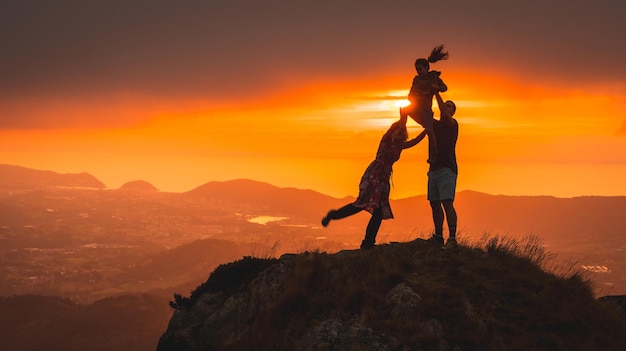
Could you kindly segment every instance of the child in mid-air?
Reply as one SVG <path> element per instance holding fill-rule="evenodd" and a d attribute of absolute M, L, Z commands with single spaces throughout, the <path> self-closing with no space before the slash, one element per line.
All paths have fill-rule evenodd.
<path fill-rule="evenodd" d="M 441 45 L 434 48 L 428 58 L 420 58 L 415 61 L 415 67 L 417 74 L 414 78 L 412 84 L 408 97 L 411 104 L 402 109 L 402 113 L 407 115 L 424 127 L 428 134 L 429 142 L 429 146 L 432 151 L 428 162 L 433 162 L 437 156 L 436 141 L 433 131 L 433 119 L 432 100 L 435 93 L 440 92 L 445 92 L 447 87 L 440 77 L 441 71 L 430 71 L 430 64 L 448 58 L 448 53 L 444 50 L 444 46 Z"/>

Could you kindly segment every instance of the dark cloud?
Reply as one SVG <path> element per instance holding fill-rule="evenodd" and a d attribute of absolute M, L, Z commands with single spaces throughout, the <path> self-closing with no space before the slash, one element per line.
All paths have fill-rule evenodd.
<path fill-rule="evenodd" d="M 314 1 L 270 0 L 152 1 L 8 0 L 0 3 L 0 93 L 4 98 L 73 95 L 128 92 L 139 92 L 154 96 L 201 96 L 211 99 L 265 94 L 270 89 L 280 89 L 312 79 L 353 79 L 404 69 L 412 75 L 411 64 L 416 57 L 426 55 L 435 44 L 446 43 L 451 51 L 450 67 L 475 67 L 480 72 L 491 68 L 511 70 L 542 80 L 566 79 L 575 84 L 606 80 L 626 81 L 626 47 L 621 43 L 626 24 L 621 17 L 626 11 L 626 2 L 614 0 L 591 3 L 587 1 L 548 1 L 532 0 L 514 3 L 498 1 L 454 1 L 425 3 L 408 0 L 375 1 L 371 0 L 322 0 Z"/>
<path fill-rule="evenodd" d="M 35 6 L 24 5 L 20 2 L 13 3 L 15 8 L 3 8 L 1 40 L 9 50 L 0 62 L 0 69 L 4 79 L 2 91 L 72 91 L 142 89 L 161 91 L 168 94 L 193 91 L 219 93 L 244 92 L 279 83 L 287 75 L 313 75 L 326 72 L 330 75 L 353 71 L 364 62 L 377 58 L 377 50 L 370 42 L 377 13 L 364 13 L 349 6 L 331 3 L 326 5 L 300 4 L 290 1 L 257 1 L 198 1 L 174 3 L 161 1 L 127 2 L 108 1 L 98 4 L 76 1 L 40 2 Z"/>

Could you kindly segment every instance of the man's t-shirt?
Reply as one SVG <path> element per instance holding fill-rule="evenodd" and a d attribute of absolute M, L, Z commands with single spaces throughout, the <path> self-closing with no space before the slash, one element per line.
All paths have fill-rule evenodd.
<path fill-rule="evenodd" d="M 439 120 L 434 120 L 433 130 L 436 138 L 436 140 L 438 155 L 434 162 L 430 164 L 430 171 L 432 171 L 444 167 L 451 169 L 456 174 L 458 174 L 458 169 L 455 150 L 458 137 L 458 122 L 454 119 L 452 119 L 453 123 L 445 123 Z"/>

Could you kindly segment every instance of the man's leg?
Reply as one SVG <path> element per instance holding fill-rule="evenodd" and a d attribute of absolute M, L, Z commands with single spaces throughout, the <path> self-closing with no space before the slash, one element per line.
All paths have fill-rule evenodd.
<path fill-rule="evenodd" d="M 443 231 L 444 213 L 441 201 L 430 201 L 430 204 L 432 212 L 432 216 L 435 229 L 435 232 L 433 236 L 433 241 L 439 242 L 443 245 Z"/>
<path fill-rule="evenodd" d="M 449 232 L 449 238 L 456 240 L 457 220 L 457 214 L 453 204 L 453 200 L 446 200 L 442 201 L 444 212 L 445 210 L 445 216 L 447 221 Z"/>
<path fill-rule="evenodd" d="M 431 242 L 443 245 L 444 241 L 442 236 L 444 215 L 440 198 L 438 180 L 439 176 L 437 171 L 429 171 L 428 174 L 427 198 L 429 201 L 431 207 L 433 222 L 435 228 L 435 232 L 429 240 Z"/>
<path fill-rule="evenodd" d="M 456 241 L 457 219 L 457 214 L 453 204 L 455 196 L 457 175 L 450 170 L 450 169 L 445 168 L 441 178 L 440 187 L 440 193 L 442 202 L 442 206 L 445 212 L 445 215 L 449 231 L 449 239 L 455 242 Z"/>

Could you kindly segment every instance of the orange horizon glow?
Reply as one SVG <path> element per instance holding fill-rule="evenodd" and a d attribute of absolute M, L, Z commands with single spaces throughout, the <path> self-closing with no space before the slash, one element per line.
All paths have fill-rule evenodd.
<path fill-rule="evenodd" d="M 150 182 L 162 191 L 188 191 L 209 181 L 246 178 L 268 182 L 275 185 L 311 189 L 337 197 L 356 194 L 361 173 L 374 156 L 380 137 L 391 123 L 397 119 L 399 105 L 405 98 L 411 78 L 399 75 L 358 82 L 314 83 L 273 95 L 235 102 L 220 102 L 198 99 L 160 99 L 119 94 L 113 100 L 102 97 L 68 102 L 48 100 L 34 108 L 25 101 L 17 102 L 4 110 L 16 114 L 37 114 L 47 128 L 0 130 L 0 162 L 64 173 L 88 172 L 100 179 L 110 188 L 116 188 L 129 181 L 140 179 Z M 494 194 L 575 196 L 582 195 L 625 195 L 626 151 L 624 86 L 597 88 L 544 87 L 501 77 L 455 72 L 445 72 L 449 90 L 443 96 L 456 102 L 460 133 L 457 153 L 459 160 L 459 190 L 470 189 Z M 426 143 L 405 151 L 394 167 L 394 199 L 425 193 Z M 54 127 L 54 121 L 60 116 L 69 117 L 76 125 Z M 420 132 L 421 127 L 411 121 L 408 125 L 411 137 Z"/>

